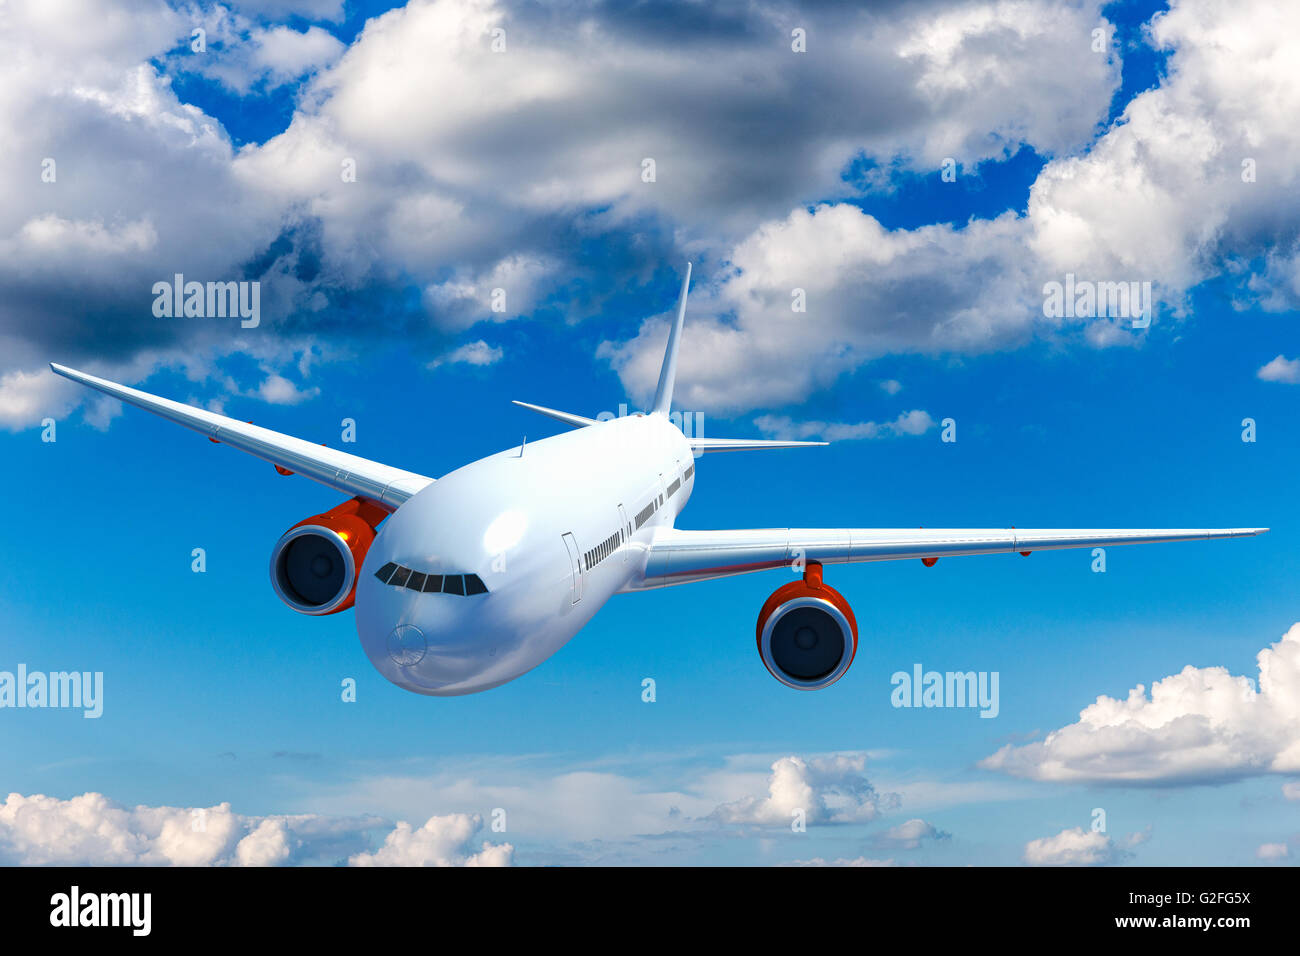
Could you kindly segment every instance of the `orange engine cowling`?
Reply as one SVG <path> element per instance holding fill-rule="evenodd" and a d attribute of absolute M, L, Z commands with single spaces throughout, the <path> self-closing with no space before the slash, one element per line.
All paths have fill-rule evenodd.
<path fill-rule="evenodd" d="M 360 498 L 353 498 L 327 512 L 310 517 L 293 526 L 278 541 L 272 551 L 270 569 L 272 584 L 281 600 L 296 611 L 311 615 L 324 615 L 346 610 L 354 604 L 356 579 L 379 524 L 388 515 L 381 507 Z"/>
<path fill-rule="evenodd" d="M 789 687 L 804 690 L 821 689 L 834 683 L 847 671 L 856 653 L 858 634 L 856 620 L 850 606 L 841 594 L 823 581 L 821 563 L 809 561 L 801 580 L 779 587 L 765 602 L 759 614 L 756 630 L 759 653 L 768 671 L 779 681 Z"/>

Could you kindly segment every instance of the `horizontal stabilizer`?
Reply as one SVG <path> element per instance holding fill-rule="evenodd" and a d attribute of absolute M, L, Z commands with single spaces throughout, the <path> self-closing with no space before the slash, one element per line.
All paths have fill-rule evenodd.
<path fill-rule="evenodd" d="M 709 453 L 712 452 L 762 450 L 770 449 L 825 446 L 830 443 L 822 441 L 801 441 L 715 438 L 687 438 L 694 451 Z"/>
<path fill-rule="evenodd" d="M 532 410 L 549 417 L 577 427 L 583 427 L 598 424 L 597 420 L 575 414 L 565 412 L 538 405 L 512 400 L 515 405 Z"/>

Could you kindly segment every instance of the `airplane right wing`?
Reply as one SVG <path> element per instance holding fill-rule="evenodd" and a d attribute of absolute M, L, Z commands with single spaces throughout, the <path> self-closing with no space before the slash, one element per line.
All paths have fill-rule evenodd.
<path fill-rule="evenodd" d="M 642 579 L 633 588 L 657 588 L 787 566 L 800 559 L 832 564 L 1037 551 L 1254 536 L 1267 528 L 1207 529 L 774 529 L 696 531 L 662 528 L 657 529 L 650 545 Z"/>
<path fill-rule="evenodd" d="M 156 396 L 51 362 L 51 369 L 58 374 L 198 432 L 217 442 L 239 449 L 289 471 L 311 479 L 348 495 L 368 499 L 391 513 L 418 491 L 432 483 L 432 479 L 188 405 Z"/>

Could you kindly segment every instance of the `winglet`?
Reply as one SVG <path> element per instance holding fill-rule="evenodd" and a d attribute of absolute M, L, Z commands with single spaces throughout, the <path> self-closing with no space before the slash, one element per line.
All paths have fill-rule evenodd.
<path fill-rule="evenodd" d="M 678 353 L 692 268 L 692 264 L 688 262 L 682 286 L 677 315 L 670 332 L 664 360 L 662 365 L 651 413 L 667 414 L 670 410 L 675 380 Z"/>

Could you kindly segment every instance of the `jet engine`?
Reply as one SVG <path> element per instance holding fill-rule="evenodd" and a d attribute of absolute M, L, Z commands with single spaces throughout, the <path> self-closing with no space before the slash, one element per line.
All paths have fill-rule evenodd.
<path fill-rule="evenodd" d="M 308 518 L 293 526 L 277 542 L 272 551 L 270 566 L 271 581 L 276 593 L 284 603 L 298 612 L 311 615 L 324 615 L 346 610 L 354 604 L 356 579 L 380 523 L 388 514 L 373 503 L 354 497 L 331 510 Z"/>
<path fill-rule="evenodd" d="M 767 599 L 760 612 L 756 627 L 759 653 L 768 671 L 779 681 L 789 687 L 804 690 L 820 689 L 831 685 L 846 673 L 857 650 L 857 625 L 852 609 L 842 595 L 822 581 L 822 565 L 818 562 L 808 562 L 802 579 L 780 587 Z"/>

